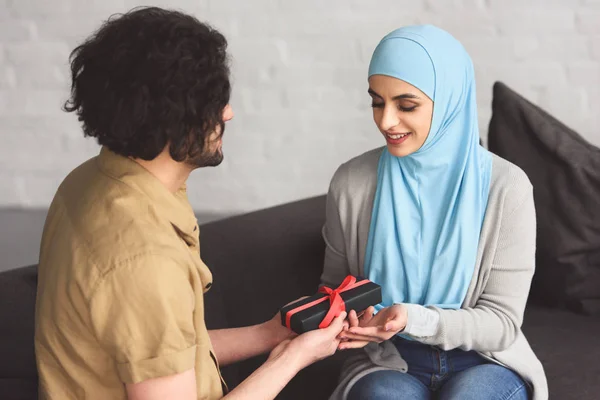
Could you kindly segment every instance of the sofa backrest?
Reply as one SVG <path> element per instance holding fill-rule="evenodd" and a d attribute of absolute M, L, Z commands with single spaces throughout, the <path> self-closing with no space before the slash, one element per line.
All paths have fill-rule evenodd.
<path fill-rule="evenodd" d="M 208 327 L 241 326 L 259 323 L 271 318 L 277 312 L 279 307 L 302 296 L 314 294 L 318 288 L 323 262 L 325 246 L 321 234 L 325 216 L 325 197 L 321 196 L 231 218 L 204 225 L 200 229 L 201 256 L 213 273 L 214 282 L 206 297 L 206 318 Z M 217 315 L 222 309 L 226 315 Z"/>
<path fill-rule="evenodd" d="M 201 256 L 213 273 L 213 286 L 205 296 L 206 320 L 208 328 L 235 327 L 246 326 L 260 323 L 270 319 L 277 313 L 280 307 L 300 297 L 314 294 L 318 286 L 322 269 L 325 246 L 321 234 L 325 216 L 325 197 L 321 196 L 203 225 L 200 230 Z M 232 388 L 250 374 L 264 361 L 264 356 L 221 369 L 226 380 Z M 287 390 L 292 392 L 296 390 L 293 384 Z"/>

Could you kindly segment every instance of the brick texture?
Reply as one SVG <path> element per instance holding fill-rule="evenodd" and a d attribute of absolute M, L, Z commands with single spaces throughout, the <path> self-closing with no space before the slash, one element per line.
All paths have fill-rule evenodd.
<path fill-rule="evenodd" d="M 220 167 L 194 171 L 188 187 L 191 202 L 198 211 L 220 213 L 239 213 L 323 193 L 336 167 L 353 156 L 383 144 L 372 120 L 366 88 L 366 72 L 369 59 L 379 39 L 397 26 L 432 22 L 452 32 L 468 49 L 476 67 L 481 135 L 485 138 L 491 112 L 492 84 L 500 79 L 565 122 L 593 144 L 600 144 L 600 0 L 379 0 L 303 0 L 166 0 L 142 2 L 186 11 L 220 29 L 229 40 L 232 59 L 234 120 L 229 123 L 224 140 L 226 160 Z M 0 206 L 47 207 L 60 181 L 72 168 L 97 153 L 98 147 L 92 139 L 84 139 L 75 116 L 63 113 L 60 108 L 69 93 L 68 52 L 112 14 L 122 12 L 143 3 L 133 0 L 0 0 Z"/>

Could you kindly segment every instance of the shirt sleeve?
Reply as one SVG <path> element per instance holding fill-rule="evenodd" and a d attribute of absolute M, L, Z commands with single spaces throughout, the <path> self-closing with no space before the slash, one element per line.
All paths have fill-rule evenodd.
<path fill-rule="evenodd" d="M 154 378 L 176 374 L 192 369 L 195 363 L 196 345 L 196 335 L 193 318 L 195 303 L 194 291 L 183 267 L 169 258 L 155 255 L 137 257 L 115 267 L 101 279 L 91 297 L 89 305 L 92 328 L 100 344 L 114 360 L 121 380 L 125 383 L 135 383 Z"/>

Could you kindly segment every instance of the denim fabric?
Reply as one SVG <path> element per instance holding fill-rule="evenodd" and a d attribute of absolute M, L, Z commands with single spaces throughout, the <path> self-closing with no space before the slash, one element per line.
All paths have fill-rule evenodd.
<path fill-rule="evenodd" d="M 458 349 L 445 351 L 433 346 L 425 345 L 415 341 L 408 341 L 396 336 L 392 340 L 408 365 L 408 373 L 396 371 L 378 371 L 361 378 L 352 388 L 348 396 L 348 400 L 367 399 L 381 400 L 386 399 L 408 399 L 421 400 L 430 399 L 449 400 L 453 399 L 468 400 L 529 400 L 527 387 L 522 379 L 512 371 L 502 366 L 490 362 L 474 351 L 465 351 Z"/>

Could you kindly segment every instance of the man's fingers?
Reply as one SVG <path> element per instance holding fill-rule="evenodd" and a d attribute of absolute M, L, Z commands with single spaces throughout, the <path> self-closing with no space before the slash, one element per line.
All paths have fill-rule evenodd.
<path fill-rule="evenodd" d="M 345 320 L 344 322 L 343 320 L 342 330 L 337 337 L 337 338 L 341 340 L 343 337 L 343 332 L 347 331 L 349 328 L 349 324 L 347 320 Z"/>
<path fill-rule="evenodd" d="M 343 328 L 344 322 L 347 316 L 347 314 L 344 310 L 343 312 L 341 312 L 339 316 L 335 317 L 328 327 L 326 329 L 337 332 L 336 333 L 336 335 L 343 330 Z"/>

